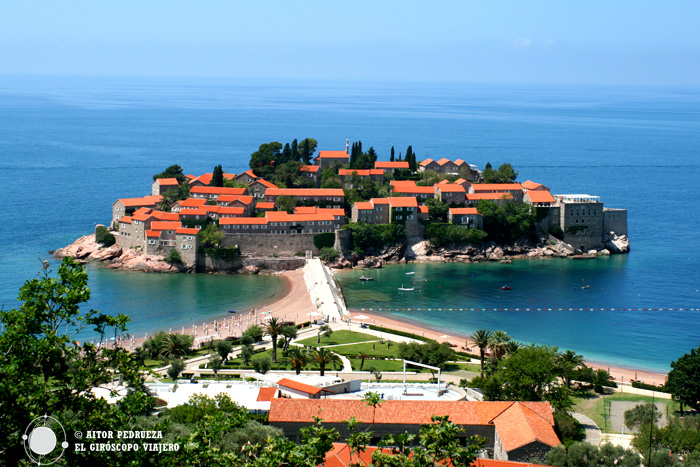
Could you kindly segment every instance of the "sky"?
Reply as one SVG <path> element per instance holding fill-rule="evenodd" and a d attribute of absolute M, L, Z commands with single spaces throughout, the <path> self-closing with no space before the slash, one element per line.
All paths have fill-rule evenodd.
<path fill-rule="evenodd" d="M 556 0 L 480 1 L 236 1 L 232 0 L 184 1 L 21 0 L 0 2 L 0 75 L 55 75 L 189 77 L 194 78 L 411 82 L 700 86 L 700 1 L 687 1 L 607 0 L 569 1 Z"/>

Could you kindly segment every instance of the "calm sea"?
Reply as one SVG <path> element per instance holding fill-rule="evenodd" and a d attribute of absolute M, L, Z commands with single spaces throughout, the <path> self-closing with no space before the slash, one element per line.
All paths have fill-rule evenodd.
<path fill-rule="evenodd" d="M 459 157 L 479 166 L 511 162 L 520 172 L 519 180 L 531 179 L 549 185 L 554 193 L 586 193 L 600 196 L 607 207 L 628 208 L 632 252 L 629 256 L 578 263 L 573 261 L 519 262 L 509 265 L 420 265 L 427 281 L 421 287 L 425 308 L 454 308 L 459 311 L 390 311 L 446 329 L 471 330 L 482 327 L 504 329 L 519 340 L 560 345 L 599 360 L 665 370 L 671 361 L 700 343 L 700 274 L 697 188 L 700 177 L 700 91 L 696 89 L 455 85 L 201 82 L 123 79 L 0 77 L 0 182 L 3 189 L 0 234 L 0 302 L 14 308 L 20 284 L 35 275 L 48 252 L 92 231 L 95 223 L 108 223 L 113 200 L 148 194 L 153 174 L 176 162 L 191 174 L 210 172 L 217 163 L 233 173 L 246 169 L 248 157 L 261 143 L 315 137 L 321 149 L 343 149 L 346 137 L 372 147 L 386 160 L 392 145 L 399 154 L 410 144 L 419 157 Z M 124 312 L 132 317 L 132 332 L 187 325 L 234 308 L 249 307 L 283 293 L 284 284 L 276 277 L 200 276 L 166 276 L 91 269 L 92 307 L 108 313 Z M 358 283 L 349 279 L 345 288 L 350 308 L 401 308 L 414 301 L 393 293 L 406 270 L 388 267 L 370 295 L 358 292 Z M 460 312 L 458 308 L 530 308 L 533 303 L 539 308 L 664 308 L 684 311 L 616 312 Z M 514 286 L 511 294 L 498 294 L 496 288 L 504 283 Z M 585 281 L 590 289 L 573 288 Z"/>

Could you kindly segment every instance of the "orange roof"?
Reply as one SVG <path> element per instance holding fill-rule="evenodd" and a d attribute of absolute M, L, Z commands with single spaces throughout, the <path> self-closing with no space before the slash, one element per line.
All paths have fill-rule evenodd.
<path fill-rule="evenodd" d="M 154 221 L 151 225 L 151 230 L 175 230 L 181 227 L 181 222 L 163 221 Z"/>
<path fill-rule="evenodd" d="M 201 208 L 205 210 L 208 213 L 217 213 L 220 211 L 221 207 L 222 206 L 214 205 L 208 205 L 206 204 L 201 206 Z"/>
<path fill-rule="evenodd" d="M 333 443 L 332 449 L 326 453 L 324 461 L 321 465 L 324 467 L 348 467 L 352 465 L 371 465 L 372 461 L 372 453 L 380 448 L 372 446 L 366 446 L 362 452 L 352 453 L 351 447 L 344 443 Z M 392 452 L 390 448 L 381 448 L 382 452 L 389 454 Z"/>
<path fill-rule="evenodd" d="M 193 228 L 177 228 L 175 232 L 176 234 L 193 235 L 197 235 L 200 231 L 199 229 Z"/>
<path fill-rule="evenodd" d="M 163 199 L 163 197 L 159 195 L 154 196 L 150 195 L 139 198 L 131 198 L 117 199 L 126 207 L 132 207 L 151 206 L 155 205 Z"/>
<path fill-rule="evenodd" d="M 517 183 L 507 184 L 487 184 L 473 184 L 472 186 L 475 192 L 484 191 L 522 191 L 522 185 Z"/>
<path fill-rule="evenodd" d="M 398 187 L 414 187 L 416 186 L 416 182 L 412 180 L 394 180 L 390 181 L 391 188 Z"/>
<path fill-rule="evenodd" d="M 432 415 L 449 415 L 452 422 L 459 425 L 489 425 L 497 417 L 515 404 L 520 404 L 528 408 L 546 422 L 551 419 L 553 424 L 551 405 L 547 402 L 523 402 L 501 401 L 486 402 L 478 401 L 411 401 L 407 400 L 395 401 L 384 401 L 374 409 L 361 400 L 323 399 L 274 399 L 272 403 L 269 416 L 269 422 L 306 422 L 313 423 L 313 417 L 320 415 L 325 423 L 340 423 L 354 415 L 359 422 L 371 422 L 374 414 L 375 424 L 430 424 Z"/>
<path fill-rule="evenodd" d="M 200 198 L 186 198 L 188 199 L 177 201 L 179 202 L 175 203 L 182 207 L 199 207 L 205 204 L 206 203 L 206 199 Z"/>
<path fill-rule="evenodd" d="M 152 211 L 150 208 L 144 207 L 140 207 L 133 213 L 134 215 L 141 214 L 147 214 L 151 212 Z"/>
<path fill-rule="evenodd" d="M 152 215 L 159 220 L 164 221 L 178 221 L 180 216 L 176 213 L 170 213 L 162 211 L 155 210 L 151 212 Z"/>
<path fill-rule="evenodd" d="M 419 165 L 424 167 L 435 161 L 433 160 L 429 158 L 428 158 L 422 161 L 421 161 Z"/>
<path fill-rule="evenodd" d="M 477 210 L 477 208 L 450 208 L 448 211 L 454 215 L 470 215 L 479 214 Z"/>
<path fill-rule="evenodd" d="M 418 206 L 416 197 L 389 197 L 388 200 L 391 207 L 416 207 Z"/>
<path fill-rule="evenodd" d="M 132 222 L 132 218 L 129 216 L 124 216 L 118 220 L 120 221 L 118 222 L 122 223 L 131 224 Z"/>
<path fill-rule="evenodd" d="M 276 382 L 279 386 L 314 395 L 319 393 L 323 390 L 317 387 L 285 378 L 283 378 Z"/>
<path fill-rule="evenodd" d="M 183 216 L 188 215 L 206 215 L 207 211 L 201 208 L 197 209 L 184 209 L 179 212 L 179 215 Z"/>
<path fill-rule="evenodd" d="M 382 204 L 389 204 L 389 198 L 373 198 L 372 197 L 371 202 L 373 205 Z"/>
<path fill-rule="evenodd" d="M 256 179 L 260 178 L 251 170 L 253 169 L 250 169 L 238 175 L 240 176 L 243 175 L 247 175 L 255 179 Z"/>
<path fill-rule="evenodd" d="M 301 188 L 295 189 L 291 188 L 271 188 L 266 191 L 266 196 L 279 196 L 283 195 L 290 196 L 323 196 L 344 197 L 344 191 L 341 189 L 327 189 L 305 188 Z"/>
<path fill-rule="evenodd" d="M 467 200 L 490 200 L 509 199 L 513 198 L 511 193 L 505 192 L 497 192 L 495 193 L 467 193 L 466 196 Z"/>
<path fill-rule="evenodd" d="M 375 169 L 339 169 L 339 176 L 351 176 L 355 173 L 360 176 L 383 175 L 383 170 Z"/>
<path fill-rule="evenodd" d="M 335 216 L 345 216 L 345 210 L 342 208 L 318 208 L 317 212 L 319 213 L 323 213 L 328 214 Z"/>
<path fill-rule="evenodd" d="M 272 183 L 261 178 L 258 178 L 258 179 L 252 182 L 251 185 L 254 183 L 259 183 L 266 187 L 267 188 L 277 188 L 277 186 Z"/>
<path fill-rule="evenodd" d="M 276 387 L 260 387 L 256 401 L 270 401 L 275 398 L 278 390 Z"/>
<path fill-rule="evenodd" d="M 156 182 L 160 185 L 167 186 L 175 186 L 179 185 L 179 184 L 176 178 L 159 178 L 154 181 Z"/>
<path fill-rule="evenodd" d="M 549 191 L 537 190 L 531 190 L 526 193 L 526 196 L 534 203 L 554 203 L 555 199 L 554 198 Z"/>
<path fill-rule="evenodd" d="M 376 169 L 399 169 L 403 168 L 408 169 L 409 165 L 408 161 L 378 161 L 374 163 Z"/>
<path fill-rule="evenodd" d="M 216 207 L 218 208 L 216 212 L 220 215 L 228 214 L 237 215 L 241 215 L 244 213 L 245 209 L 242 207 Z"/>
<path fill-rule="evenodd" d="M 300 168 L 300 171 L 305 172 L 317 172 L 320 170 L 320 166 L 314 165 L 305 165 Z"/>
<path fill-rule="evenodd" d="M 419 186 L 394 186 L 391 192 L 397 193 L 420 194 L 434 194 L 435 190 L 433 186 Z"/>
<path fill-rule="evenodd" d="M 465 164 L 465 161 L 461 160 L 462 159 L 458 159 L 454 161 L 454 164 L 458 166 Z"/>
<path fill-rule="evenodd" d="M 285 211 L 266 211 L 265 216 L 269 222 L 303 222 L 325 220 L 334 220 L 333 214 L 326 212 L 321 212 L 302 214 L 290 214 Z"/>
<path fill-rule="evenodd" d="M 460 178 L 456 180 L 452 183 L 459 184 L 461 184 L 460 185 L 465 183 L 468 182 L 468 181 L 462 178 Z"/>
<path fill-rule="evenodd" d="M 425 205 L 419 205 L 418 208 L 419 213 L 424 214 L 429 214 L 429 207 Z"/>
<path fill-rule="evenodd" d="M 230 203 L 232 202 L 239 201 L 246 205 L 253 203 L 253 196 L 247 195 L 233 195 L 225 194 L 218 196 L 216 202 L 226 202 Z"/>
<path fill-rule="evenodd" d="M 491 459 L 484 459 L 478 458 L 472 465 L 472 467 L 547 467 L 547 466 L 540 464 L 525 463 L 521 462 L 507 461 Z"/>
<path fill-rule="evenodd" d="M 244 188 L 213 187 L 211 186 L 197 186 L 190 189 L 190 193 L 212 194 L 229 195 L 243 195 L 246 189 Z"/>
<path fill-rule="evenodd" d="M 318 157 L 321 158 L 332 158 L 349 159 L 349 156 L 350 157 L 348 153 L 344 151 L 319 151 L 319 153 Z"/>
<path fill-rule="evenodd" d="M 442 158 L 437 161 L 437 164 L 441 166 L 449 162 L 451 162 L 450 160 L 445 158 Z"/>
<path fill-rule="evenodd" d="M 210 184 L 213 177 L 213 173 L 206 173 L 201 175 L 190 180 L 190 184 L 191 184 L 198 181 L 205 185 L 209 185 Z"/>
<path fill-rule="evenodd" d="M 272 202 L 257 202 L 255 206 L 256 209 L 274 209 L 274 203 Z"/>
<path fill-rule="evenodd" d="M 355 202 L 354 204 L 357 209 L 366 210 L 373 210 L 374 206 L 372 202 Z"/>
<path fill-rule="evenodd" d="M 297 214 L 313 214 L 317 213 L 319 208 L 315 206 L 296 206 L 294 209 L 294 213 Z"/>
<path fill-rule="evenodd" d="M 268 222 L 266 218 L 262 217 L 223 217 L 219 219 L 219 225 L 264 225 Z"/>
<path fill-rule="evenodd" d="M 152 217 L 154 217 L 149 213 L 151 211 L 149 210 L 148 209 L 149 212 L 144 212 L 141 210 L 144 208 L 142 208 L 138 210 L 132 215 L 132 220 L 143 221 L 145 221 Z"/>
<path fill-rule="evenodd" d="M 150 238 L 156 237 L 154 238 L 159 238 L 161 234 L 161 231 L 147 230 L 146 232 L 146 236 Z"/>
<path fill-rule="evenodd" d="M 510 407 L 494 419 L 493 423 L 501 439 L 504 449 L 508 452 L 533 442 L 538 441 L 551 446 L 557 446 L 561 442 L 553 430 L 554 422 L 550 408 L 549 414 L 534 411 L 524 404 L 516 402 Z"/>
<path fill-rule="evenodd" d="M 444 179 L 440 181 L 436 184 L 434 185 L 440 185 L 449 184 L 452 182 L 448 181 L 450 180 Z"/>
<path fill-rule="evenodd" d="M 437 188 L 443 193 L 466 193 L 464 186 L 455 184 L 450 184 L 448 185 L 444 184 L 442 185 L 436 185 Z"/>

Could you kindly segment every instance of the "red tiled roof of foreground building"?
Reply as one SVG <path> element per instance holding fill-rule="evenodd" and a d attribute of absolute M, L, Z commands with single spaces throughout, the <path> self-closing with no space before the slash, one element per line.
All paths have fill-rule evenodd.
<path fill-rule="evenodd" d="M 120 221 L 118 222 L 122 223 L 131 224 L 132 222 L 132 217 L 130 216 L 124 216 L 118 220 Z"/>
<path fill-rule="evenodd" d="M 313 395 L 320 393 L 322 389 L 314 386 L 288 379 L 289 378 L 283 378 L 276 382 L 279 386 L 302 392 Z"/>
<path fill-rule="evenodd" d="M 269 210 L 274 209 L 274 202 L 257 202 L 255 206 L 256 209 L 267 209 Z"/>
<path fill-rule="evenodd" d="M 266 196 L 279 196 L 283 195 L 290 196 L 323 196 L 344 197 L 344 193 L 343 189 L 332 189 L 300 188 L 296 189 L 292 188 L 273 188 L 266 190 Z"/>
<path fill-rule="evenodd" d="M 443 184 L 439 185 L 436 185 L 436 189 L 437 188 L 443 193 L 466 193 L 464 186 L 455 184 Z"/>
<path fill-rule="evenodd" d="M 468 215 L 479 214 L 477 210 L 477 208 L 450 208 L 448 211 L 454 215 Z"/>
<path fill-rule="evenodd" d="M 305 165 L 300 168 L 300 171 L 305 172 L 310 172 L 314 173 L 319 171 L 320 170 L 320 166 L 314 165 Z"/>
<path fill-rule="evenodd" d="M 259 183 L 266 187 L 267 188 L 277 188 L 277 186 L 270 182 L 264 179 L 260 178 L 258 178 L 258 179 L 251 183 L 251 185 L 255 183 Z"/>
<path fill-rule="evenodd" d="M 430 164 L 431 163 L 435 162 L 433 159 L 429 158 L 427 158 L 419 163 L 419 165 L 424 167 Z"/>
<path fill-rule="evenodd" d="M 161 234 L 161 231 L 147 230 L 146 233 L 146 237 L 151 238 L 159 238 Z"/>
<path fill-rule="evenodd" d="M 182 207 L 199 207 L 205 204 L 206 203 L 206 199 L 202 198 L 186 198 L 188 199 L 178 201 L 177 204 Z"/>
<path fill-rule="evenodd" d="M 536 190 L 542 188 L 544 188 L 544 185 L 528 180 L 521 184 L 524 189 L 531 190 Z"/>
<path fill-rule="evenodd" d="M 344 151 L 319 151 L 318 159 L 319 158 L 324 158 L 345 159 L 349 159 L 349 156 L 350 157 L 348 153 Z"/>
<path fill-rule="evenodd" d="M 270 401 L 275 398 L 278 390 L 276 387 L 260 387 L 256 401 Z"/>
<path fill-rule="evenodd" d="M 155 221 L 151 223 L 151 230 L 175 230 L 182 227 L 180 222 L 166 221 Z"/>
<path fill-rule="evenodd" d="M 175 230 L 176 235 L 177 234 L 186 235 L 197 235 L 200 231 L 199 229 L 193 228 L 179 228 Z"/>
<path fill-rule="evenodd" d="M 495 193 L 467 193 L 466 196 L 467 200 L 473 201 L 478 200 L 492 200 L 509 199 L 513 199 L 512 194 L 507 192 L 497 192 Z"/>
<path fill-rule="evenodd" d="M 223 217 L 219 219 L 219 225 L 266 225 L 268 222 L 266 218 L 262 217 Z"/>
<path fill-rule="evenodd" d="M 508 452 L 533 442 L 538 441 L 551 446 L 559 445 L 560 441 L 552 428 L 554 424 L 553 418 L 551 412 L 548 414 L 537 413 L 523 403 L 515 403 L 492 421 L 495 426 L 505 450 Z"/>
<path fill-rule="evenodd" d="M 531 190 L 527 192 L 527 195 L 533 203 L 554 203 L 555 199 L 554 198 L 549 191 L 535 190 Z"/>
<path fill-rule="evenodd" d="M 355 206 L 357 209 L 364 210 L 370 210 L 374 209 L 374 206 L 372 202 L 361 202 L 357 201 L 359 202 L 355 202 Z"/>
<path fill-rule="evenodd" d="M 182 209 L 179 213 L 179 215 L 184 216 L 188 215 L 193 216 L 202 215 L 200 216 L 204 216 L 208 213 L 205 209 L 201 208 L 188 208 L 186 209 Z"/>
<path fill-rule="evenodd" d="M 507 184 L 473 184 L 472 187 L 474 192 L 495 191 L 522 191 L 522 185 L 517 183 Z"/>
<path fill-rule="evenodd" d="M 408 169 L 409 165 L 408 161 L 375 161 L 375 169 Z"/>
<path fill-rule="evenodd" d="M 418 208 L 419 213 L 424 214 L 429 214 L 429 207 L 425 205 L 419 205 Z"/>
<path fill-rule="evenodd" d="M 179 185 L 179 184 L 176 178 L 159 178 L 155 180 L 159 185 L 166 186 L 175 186 Z"/>
<path fill-rule="evenodd" d="M 163 221 L 177 221 L 179 220 L 179 216 L 177 213 L 173 213 L 155 210 L 150 213 L 157 219 Z"/>
<path fill-rule="evenodd" d="M 160 202 L 164 198 L 160 195 L 149 195 L 139 198 L 129 198 L 117 199 L 126 207 L 130 207 L 153 206 Z"/>
<path fill-rule="evenodd" d="M 225 206 L 223 207 L 216 207 L 218 208 L 216 212 L 221 216 L 224 215 L 243 215 L 245 210 L 245 208 L 241 207 L 235 207 Z"/>
<path fill-rule="evenodd" d="M 416 207 L 418 206 L 416 197 L 389 197 L 388 200 L 391 207 Z"/>
<path fill-rule="evenodd" d="M 339 176 L 351 176 L 356 173 L 359 176 L 383 175 L 383 170 L 379 169 L 339 169 Z"/>
<path fill-rule="evenodd" d="M 433 186 L 416 186 L 418 185 L 410 186 L 401 185 L 392 187 L 392 192 L 395 193 L 421 194 L 434 194 L 435 190 Z"/>
<path fill-rule="evenodd" d="M 209 194 L 232 195 L 243 195 L 245 192 L 245 188 L 214 187 L 210 186 L 195 186 L 190 189 L 190 194 L 194 193 L 197 194 Z"/>
<path fill-rule="evenodd" d="M 372 453 L 380 448 L 372 446 L 366 446 L 364 451 L 353 453 L 350 447 L 345 443 L 333 443 L 333 447 L 325 456 L 324 462 L 320 465 L 324 467 L 348 467 L 359 462 L 362 465 L 371 465 L 372 459 Z M 392 452 L 390 448 L 382 448 L 382 452 L 389 454 Z"/>
<path fill-rule="evenodd" d="M 218 197 L 216 201 L 219 202 L 232 202 L 239 201 L 242 203 L 247 205 L 252 203 L 254 199 L 252 195 L 239 195 L 223 194 Z"/>

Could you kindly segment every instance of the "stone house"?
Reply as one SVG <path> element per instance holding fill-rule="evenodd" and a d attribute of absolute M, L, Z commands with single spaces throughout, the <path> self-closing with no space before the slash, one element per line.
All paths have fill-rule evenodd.
<path fill-rule="evenodd" d="M 435 198 L 444 202 L 451 206 L 456 205 L 463 206 L 466 201 L 466 191 L 463 185 L 443 183 L 434 185 Z"/>
<path fill-rule="evenodd" d="M 320 166 L 321 170 L 328 168 L 331 164 L 335 163 L 339 163 L 340 165 L 344 165 L 348 163 L 350 158 L 348 151 L 319 151 L 319 155 L 314 159 L 314 164 Z"/>
<path fill-rule="evenodd" d="M 420 186 L 416 185 L 415 181 L 391 181 L 390 184 L 391 191 L 393 196 L 408 197 L 415 197 L 420 204 L 424 204 L 426 199 L 435 197 L 435 190 L 433 186 Z"/>
<path fill-rule="evenodd" d="M 164 198 L 160 195 L 156 196 L 150 195 L 139 198 L 127 198 L 119 199 L 113 203 L 112 212 L 112 223 L 119 221 L 122 217 L 130 215 L 138 209 L 142 207 L 155 208 L 158 203 Z"/>
<path fill-rule="evenodd" d="M 277 188 L 277 186 L 272 183 L 267 181 L 262 178 L 258 178 L 250 183 L 248 188 L 250 195 L 257 199 L 264 199 L 266 190 L 269 188 Z"/>
<path fill-rule="evenodd" d="M 192 175 L 187 175 L 189 180 L 189 184 L 190 188 L 195 187 L 210 186 L 213 177 L 213 173 L 206 173 L 196 177 Z M 223 173 L 224 180 L 232 180 L 237 176 L 234 174 Z"/>
<path fill-rule="evenodd" d="M 162 195 L 169 191 L 177 191 L 179 187 L 179 184 L 176 178 L 159 178 L 154 181 L 152 185 L 152 195 L 155 196 Z"/>
<path fill-rule="evenodd" d="M 380 169 L 339 169 L 339 179 L 344 188 L 349 189 L 354 188 L 354 180 L 361 180 L 368 179 L 375 183 L 382 183 L 384 178 L 384 171 Z"/>
<path fill-rule="evenodd" d="M 307 178 L 311 179 L 316 187 L 320 187 L 322 179 L 321 175 L 321 167 L 318 165 L 305 165 L 300 168 L 300 173 Z"/>
<path fill-rule="evenodd" d="M 453 161 L 446 158 L 442 158 L 437 161 L 427 158 L 419 163 L 418 168 L 418 172 L 433 171 L 442 174 L 457 174 L 469 169 L 469 165 L 464 161 L 460 159 Z"/>
<path fill-rule="evenodd" d="M 188 198 L 184 200 L 179 200 L 175 202 L 171 208 L 171 212 L 175 213 L 179 213 L 183 209 L 191 208 L 192 209 L 200 208 L 206 203 L 207 199 L 205 198 Z"/>
<path fill-rule="evenodd" d="M 260 178 L 261 177 L 256 176 L 252 170 L 248 170 L 238 175 L 234 178 L 237 183 L 249 185 Z"/>
<path fill-rule="evenodd" d="M 370 224 L 386 224 L 394 222 L 418 222 L 419 206 L 415 197 L 390 197 L 388 198 L 373 198 L 367 202 L 355 202 L 351 208 L 351 217 L 354 222 L 364 222 Z"/>
<path fill-rule="evenodd" d="M 450 208 L 448 214 L 448 219 L 449 223 L 470 228 L 483 229 L 483 216 L 479 214 L 476 208 Z"/>
<path fill-rule="evenodd" d="M 285 188 L 271 188 L 266 190 L 265 201 L 274 202 L 277 206 L 277 199 L 281 196 L 289 196 L 296 199 L 297 203 L 315 205 L 322 207 L 342 208 L 345 200 L 345 195 L 343 189 L 317 189 L 307 188 L 303 189 Z"/>
<path fill-rule="evenodd" d="M 510 194 L 515 202 L 522 202 L 523 198 L 523 190 L 522 185 L 517 183 L 505 184 L 488 184 L 483 183 L 479 184 L 472 184 L 469 193 L 476 194 Z"/>
<path fill-rule="evenodd" d="M 466 205 L 469 207 L 477 207 L 479 200 L 487 200 L 494 201 L 500 204 L 513 201 L 513 196 L 509 193 L 498 192 L 494 193 L 466 193 Z"/>
<path fill-rule="evenodd" d="M 180 254 L 181 260 L 184 265 L 190 267 L 196 266 L 197 258 L 197 253 L 199 246 L 198 229 L 190 228 L 182 228 L 182 227 L 175 230 L 175 246 Z"/>
<path fill-rule="evenodd" d="M 247 195 L 221 195 L 216 199 L 217 206 L 222 207 L 240 207 L 244 209 L 244 216 L 252 216 L 254 212 L 255 201 L 253 196 Z"/>
<path fill-rule="evenodd" d="M 226 195 L 245 195 L 248 189 L 244 188 L 213 187 L 210 186 L 198 186 L 190 189 L 190 198 L 203 198 L 209 200 L 216 200 L 219 196 Z"/>

